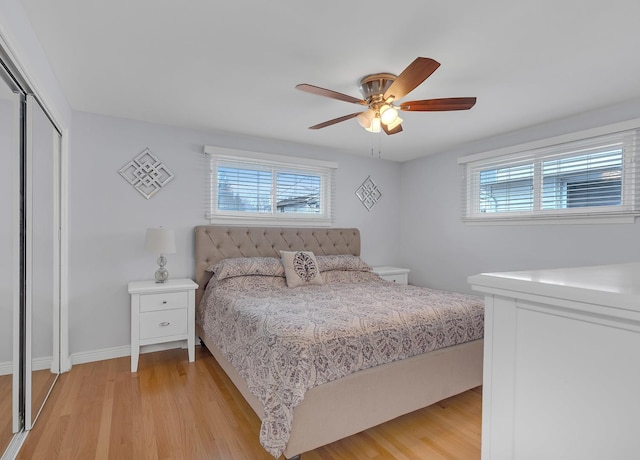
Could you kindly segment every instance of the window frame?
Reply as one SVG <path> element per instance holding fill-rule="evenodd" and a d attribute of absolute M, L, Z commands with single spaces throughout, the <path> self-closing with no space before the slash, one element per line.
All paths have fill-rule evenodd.
<path fill-rule="evenodd" d="M 616 124 L 488 152 L 463 157 L 457 160 L 463 169 L 462 180 L 462 221 L 468 224 L 514 225 L 541 223 L 634 223 L 636 216 L 640 215 L 639 183 L 639 166 L 640 119 Z M 612 145 L 619 145 L 622 150 L 621 179 L 621 204 L 611 205 L 557 208 L 546 208 L 544 200 L 544 179 L 543 175 L 544 163 L 567 158 L 577 158 L 581 155 L 594 154 Z M 493 168 L 497 169 L 521 166 L 528 164 L 533 164 L 532 190 L 533 196 L 531 210 L 492 212 L 480 212 L 481 189 L 480 172 Z"/>
<path fill-rule="evenodd" d="M 336 162 L 224 148 L 213 146 L 205 146 L 204 151 L 208 166 L 207 170 L 206 201 L 205 217 L 213 224 L 242 225 L 314 226 L 323 227 L 329 227 L 334 223 L 335 181 L 335 172 L 339 166 Z M 311 175 L 320 177 L 320 209 L 321 213 L 299 213 L 279 212 L 274 199 L 270 212 L 258 212 L 222 210 L 217 208 L 218 202 L 217 196 L 218 188 L 218 166 L 234 167 L 235 166 L 245 166 L 249 169 L 270 169 L 273 175 L 271 195 L 275 199 L 277 192 L 277 183 L 276 174 L 281 173 L 295 173 Z"/>

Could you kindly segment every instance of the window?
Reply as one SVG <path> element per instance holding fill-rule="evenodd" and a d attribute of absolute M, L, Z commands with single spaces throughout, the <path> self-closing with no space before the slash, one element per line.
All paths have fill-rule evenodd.
<path fill-rule="evenodd" d="M 232 150 L 206 146 L 205 150 L 209 163 L 207 217 L 214 223 L 241 223 L 245 224 L 266 223 L 301 225 L 332 225 L 332 211 L 334 172 L 337 167 L 336 163 L 331 162 Z"/>
<path fill-rule="evenodd" d="M 534 149 L 481 158 L 469 157 L 459 160 L 464 170 L 463 207 L 463 220 L 470 222 L 501 222 L 518 220 L 549 219 L 604 218 L 621 217 L 621 221 L 633 222 L 634 216 L 639 214 L 640 201 L 637 196 L 637 132 L 632 130 L 567 142 Z"/>

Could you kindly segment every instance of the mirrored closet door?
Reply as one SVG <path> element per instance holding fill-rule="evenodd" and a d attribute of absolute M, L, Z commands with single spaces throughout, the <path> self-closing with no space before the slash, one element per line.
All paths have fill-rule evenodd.
<path fill-rule="evenodd" d="M 46 399 L 59 373 L 58 326 L 60 273 L 59 224 L 59 160 L 61 137 L 45 113 L 32 96 L 27 96 L 26 177 L 26 310 L 26 373 L 32 377 L 26 380 L 25 403 L 25 428 L 30 429 Z"/>
<path fill-rule="evenodd" d="M 5 51 L 0 49 L 0 209 L 0 221 L 0 458 L 5 453 L 11 458 L 15 455 L 26 432 L 31 429 L 57 378 L 60 366 L 60 288 L 61 174 L 61 136 L 60 132 L 31 92 L 25 80 L 7 63 Z"/>
<path fill-rule="evenodd" d="M 21 146 L 23 95 L 10 77 L 0 68 L 0 233 L 0 423 L 0 455 L 3 453 L 20 427 L 19 407 L 20 369 L 19 351 L 20 347 L 20 256 L 21 201 L 20 197 L 21 181 Z"/>

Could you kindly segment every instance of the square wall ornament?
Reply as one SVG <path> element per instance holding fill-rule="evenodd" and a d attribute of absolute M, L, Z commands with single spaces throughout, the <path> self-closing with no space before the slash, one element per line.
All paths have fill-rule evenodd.
<path fill-rule="evenodd" d="M 369 175 L 356 191 L 355 193 L 358 198 L 369 212 L 379 200 L 382 196 L 381 192 Z"/>
<path fill-rule="evenodd" d="M 173 179 L 174 175 L 169 169 L 156 158 L 147 147 L 143 152 L 128 163 L 119 170 L 119 174 L 141 194 L 147 199 L 149 199 L 169 182 Z"/>

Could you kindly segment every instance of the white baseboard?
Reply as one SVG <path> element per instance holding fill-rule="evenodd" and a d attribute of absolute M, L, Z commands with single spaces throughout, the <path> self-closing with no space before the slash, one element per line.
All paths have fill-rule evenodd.
<path fill-rule="evenodd" d="M 69 360 L 71 365 L 87 363 L 128 356 L 131 354 L 131 346 L 122 346 L 84 352 L 73 353 Z M 167 350 L 177 348 L 187 348 L 186 341 L 171 342 L 149 345 L 141 347 L 141 354 L 144 353 Z M 32 370 L 37 370 L 50 369 L 52 360 L 52 357 L 45 357 L 41 358 L 35 358 L 32 362 Z M 13 374 L 13 364 L 10 360 L 6 362 L 0 362 L 0 376 Z M 63 369 L 62 372 L 70 370 L 71 366 L 67 369 Z"/>
<path fill-rule="evenodd" d="M 84 352 L 72 353 L 70 359 L 72 365 L 80 364 L 99 361 L 110 359 L 123 357 L 131 355 L 131 346 L 122 346 L 120 347 L 115 347 Z M 142 346 L 140 352 L 145 353 L 167 350 L 177 348 L 187 348 L 186 341 L 182 339 L 182 341 L 164 343 Z"/>
<path fill-rule="evenodd" d="M 52 357 L 42 357 L 40 358 L 34 358 L 32 361 L 32 370 L 34 371 L 47 369 L 51 368 L 52 361 Z M 13 374 L 13 361 L 0 362 L 0 376 Z"/>
<path fill-rule="evenodd" d="M 0 376 L 9 375 L 13 373 L 13 363 L 12 361 L 8 361 L 6 362 L 0 362 Z"/>
<path fill-rule="evenodd" d="M 41 358 L 34 358 L 32 361 L 32 371 L 43 370 L 51 370 L 52 360 L 53 362 L 53 357 L 43 357 Z"/>

